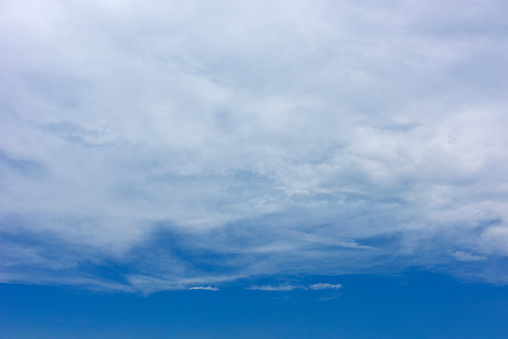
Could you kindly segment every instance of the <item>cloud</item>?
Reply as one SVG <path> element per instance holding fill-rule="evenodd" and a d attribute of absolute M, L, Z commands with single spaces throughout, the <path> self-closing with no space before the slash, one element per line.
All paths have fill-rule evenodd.
<path fill-rule="evenodd" d="M 0 245 L 8 250 L 0 264 L 1 281 L 106 286 L 145 292 L 246 281 L 260 277 L 292 275 L 337 275 L 351 273 L 401 272 L 410 267 L 442 271 L 484 281 L 508 281 L 503 262 L 508 255 L 505 243 L 508 206 L 506 136 L 507 81 L 504 1 L 423 1 L 382 3 L 371 1 L 257 1 L 248 4 L 225 0 L 211 5 L 205 1 L 88 2 L 30 1 L 3 3 L 0 18 L 0 107 Z M 456 266 L 482 258 L 482 264 L 458 270 Z"/>
<path fill-rule="evenodd" d="M 309 284 L 308 286 L 300 285 L 282 284 L 284 285 L 253 285 L 246 288 L 250 290 L 271 291 L 279 291 L 284 292 L 296 290 L 337 290 L 342 288 L 342 284 L 318 283 L 313 284 Z"/>
<path fill-rule="evenodd" d="M 249 290 L 271 291 L 280 291 L 284 292 L 291 291 L 296 289 L 300 289 L 303 287 L 291 285 L 286 284 L 284 285 L 255 285 L 245 288 Z"/>
<path fill-rule="evenodd" d="M 197 287 L 192 287 L 188 289 L 191 290 L 198 290 L 215 291 L 219 291 L 219 288 L 215 287 L 207 286 L 195 286 Z"/>
<path fill-rule="evenodd" d="M 342 285 L 340 284 L 319 283 L 318 283 L 314 284 L 309 285 L 309 288 L 313 290 L 326 290 L 330 289 L 333 290 L 337 290 L 342 288 Z"/>
<path fill-rule="evenodd" d="M 454 253 L 453 252 L 453 256 L 456 260 L 466 262 L 482 261 L 487 259 L 485 258 L 487 257 L 483 256 L 476 255 L 469 253 L 467 253 L 462 251 L 458 251 Z"/>

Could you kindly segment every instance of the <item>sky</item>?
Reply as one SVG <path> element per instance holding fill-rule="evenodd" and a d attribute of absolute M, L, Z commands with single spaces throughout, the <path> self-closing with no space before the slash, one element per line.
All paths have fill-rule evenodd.
<path fill-rule="evenodd" d="M 315 290 L 271 291 L 247 290 L 239 286 L 214 291 L 174 290 L 155 293 L 145 297 L 131 293 L 113 293 L 101 294 L 69 287 L 5 284 L 0 285 L 0 326 L 4 339 L 33 338 L 175 338 L 179 339 L 228 338 L 266 339 L 292 338 L 439 338 L 506 338 L 508 333 L 506 318 L 508 310 L 508 291 L 490 284 L 463 284 L 448 276 L 420 272 L 397 277 L 382 277 L 371 275 L 350 275 L 331 278 L 315 276 L 311 279 L 325 279 L 332 282 L 341 282 L 342 288 L 334 291 Z"/>
<path fill-rule="evenodd" d="M 378 279 L 417 279 L 441 286 L 440 279 L 452 279 L 460 286 L 475 286 L 470 295 L 492 288 L 503 295 L 508 285 L 508 77 L 508 2 L 500 0 L 399 1 L 263 0 L 255 1 L 69 0 L 0 1 L 0 293 L 28 294 L 69 293 L 86 304 L 85 292 L 108 299 L 121 295 L 136 304 L 161 296 L 199 301 L 205 295 L 204 304 L 237 297 L 251 303 L 253 294 L 321 299 L 367 281 L 376 286 Z M 4 302 L 2 314 L 9 314 L 13 302 Z M 318 312 L 328 312 L 317 303 L 312 306 Z M 351 279 L 348 287 L 339 278 Z"/>

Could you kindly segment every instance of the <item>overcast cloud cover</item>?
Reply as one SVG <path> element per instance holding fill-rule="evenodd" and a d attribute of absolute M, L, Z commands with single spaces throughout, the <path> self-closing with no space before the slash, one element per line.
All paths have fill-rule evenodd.
<path fill-rule="evenodd" d="M 167 289 L 211 289 L 263 277 L 334 275 L 349 273 L 395 273 L 416 268 L 497 284 L 508 284 L 508 66 L 508 4 L 505 0 L 325 1 L 316 0 L 236 1 L 114 1 L 0 0 L 0 282 L 47 284 L 72 284 L 90 288 L 150 292 Z"/>

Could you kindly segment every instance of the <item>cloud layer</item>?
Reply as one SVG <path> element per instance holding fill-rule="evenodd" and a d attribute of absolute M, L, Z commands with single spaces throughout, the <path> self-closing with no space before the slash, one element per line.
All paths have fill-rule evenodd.
<path fill-rule="evenodd" d="M 31 1 L 0 3 L 0 110 L 0 202 L 1 282 L 84 285 L 91 288 L 151 291 L 223 284 L 263 276 L 396 272 L 416 267 L 502 284 L 507 283 L 508 231 L 507 79 L 508 29 L 503 13 L 508 9 L 503 1 L 343 1 L 258 1 L 251 3 L 197 1 Z"/>

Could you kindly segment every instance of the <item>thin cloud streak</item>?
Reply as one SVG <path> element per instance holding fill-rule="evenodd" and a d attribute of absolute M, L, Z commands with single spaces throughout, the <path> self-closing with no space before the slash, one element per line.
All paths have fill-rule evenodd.
<path fill-rule="evenodd" d="M 216 287 L 208 286 L 195 286 L 197 287 L 192 287 L 188 289 L 191 290 L 197 290 L 214 291 L 219 291 L 220 289 Z"/>
<path fill-rule="evenodd" d="M 268 291 L 281 292 L 286 292 L 291 291 L 297 289 L 302 289 L 302 287 L 292 285 L 288 285 L 286 284 L 284 285 L 277 285 L 279 286 L 273 285 L 255 285 L 245 288 L 246 289 L 251 290 Z"/>
<path fill-rule="evenodd" d="M 300 285 L 282 284 L 284 285 L 254 285 L 244 288 L 250 290 L 268 291 L 281 292 L 287 292 L 295 290 L 338 290 L 342 288 L 342 284 L 318 283 L 313 284 L 309 284 L 308 286 Z"/>

